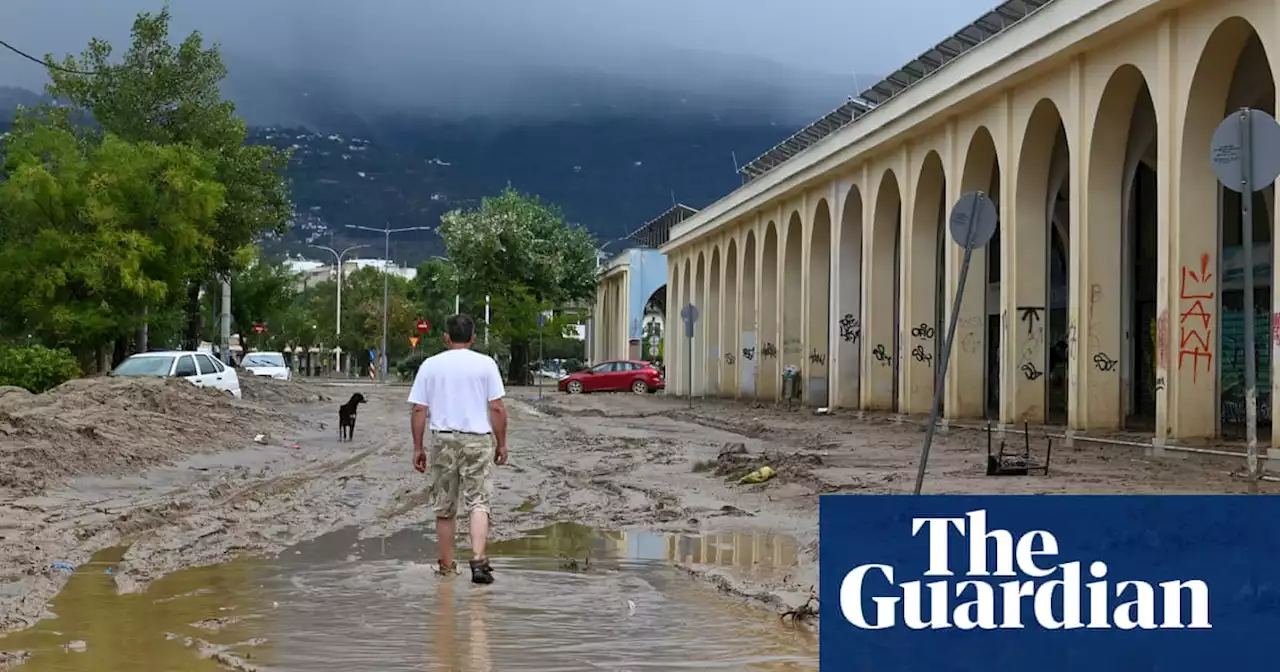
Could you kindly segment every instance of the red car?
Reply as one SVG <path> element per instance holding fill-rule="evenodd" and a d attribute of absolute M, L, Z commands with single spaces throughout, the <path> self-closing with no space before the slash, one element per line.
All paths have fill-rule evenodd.
<path fill-rule="evenodd" d="M 589 392 L 629 390 L 639 395 L 663 389 L 665 385 L 662 373 L 649 362 L 633 360 L 616 360 L 601 363 L 579 372 L 570 374 L 559 380 L 558 387 L 560 391 L 575 394 Z"/>

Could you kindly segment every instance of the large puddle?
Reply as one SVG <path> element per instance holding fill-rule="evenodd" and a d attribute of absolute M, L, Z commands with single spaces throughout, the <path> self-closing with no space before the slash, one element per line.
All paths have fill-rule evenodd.
<path fill-rule="evenodd" d="M 173 574 L 154 583 L 145 594 L 117 595 L 110 571 L 122 550 L 105 551 L 75 573 L 51 607 L 56 616 L 27 631 L 0 638 L 0 651 L 28 650 L 32 655 L 21 672 L 155 670 L 178 672 L 227 669 L 227 664 L 249 669 L 350 672 L 360 670 L 569 670 L 712 669 L 793 670 L 817 668 L 817 638 L 781 625 L 777 616 L 725 597 L 669 566 L 672 560 L 736 566 L 738 571 L 764 578 L 778 575 L 794 562 L 797 548 L 791 539 L 762 535 L 721 535 L 690 537 L 644 533 L 606 533 L 563 523 L 514 541 L 490 544 L 497 583 L 474 587 L 467 577 L 438 578 L 433 572 L 435 545 L 416 529 L 385 538 L 360 540 L 355 529 L 330 534 L 269 559 L 250 559 Z M 66 646 L 77 639 L 86 643 L 83 652 Z"/>

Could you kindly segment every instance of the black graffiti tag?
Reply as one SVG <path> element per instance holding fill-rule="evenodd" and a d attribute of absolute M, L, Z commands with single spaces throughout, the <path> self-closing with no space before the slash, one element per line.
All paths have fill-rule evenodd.
<path fill-rule="evenodd" d="M 732 366 L 735 364 L 735 357 L 733 353 L 729 352 L 730 353 L 725 353 L 724 358 L 725 365 Z"/>
<path fill-rule="evenodd" d="M 933 327 L 925 323 L 923 323 L 912 329 L 911 333 L 912 337 L 928 340 L 934 339 L 935 331 Z"/>
<path fill-rule="evenodd" d="M 762 358 L 776 358 L 778 353 L 775 345 L 771 342 L 767 342 L 761 349 L 761 354 Z"/>
<path fill-rule="evenodd" d="M 1041 320 L 1041 313 L 1044 309 L 1040 307 L 1021 306 L 1017 308 L 1021 314 L 1020 320 L 1027 323 L 1027 333 L 1030 334 L 1034 332 L 1034 328 Z"/>
<path fill-rule="evenodd" d="M 752 361 L 755 356 L 755 348 L 742 348 L 742 356 L 744 360 L 748 361 Z"/>
<path fill-rule="evenodd" d="M 1021 369 L 1027 380 L 1034 381 L 1043 376 L 1043 372 L 1038 370 L 1033 363 L 1028 362 L 1022 365 Z"/>
<path fill-rule="evenodd" d="M 872 352 L 872 354 L 876 360 L 880 362 L 882 366 L 887 366 L 890 364 L 891 358 L 887 353 L 883 344 L 878 344 Z"/>
<path fill-rule="evenodd" d="M 912 357 L 918 362 L 926 363 L 929 366 L 933 365 L 932 364 L 933 355 L 925 351 L 922 345 L 916 345 L 912 352 Z"/>
<path fill-rule="evenodd" d="M 1093 358 L 1096 367 L 1099 371 L 1106 372 L 1114 371 L 1118 363 L 1118 361 L 1111 358 L 1104 353 L 1098 353 Z"/>
<path fill-rule="evenodd" d="M 860 336 L 860 322 L 851 314 L 845 314 L 839 321 L 841 341 L 850 343 L 857 342 Z"/>
<path fill-rule="evenodd" d="M 826 364 L 826 355 L 813 348 L 808 358 L 811 363 L 821 365 Z"/>

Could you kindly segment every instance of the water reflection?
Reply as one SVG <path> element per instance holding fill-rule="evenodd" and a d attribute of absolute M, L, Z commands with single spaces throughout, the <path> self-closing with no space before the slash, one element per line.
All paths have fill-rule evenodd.
<path fill-rule="evenodd" d="M 607 533 L 576 525 L 556 525 L 521 539 L 491 545 L 498 583 L 484 587 L 473 586 L 465 574 L 446 578 L 434 574 L 435 546 L 420 528 L 381 539 L 360 539 L 356 530 L 344 530 L 300 545 L 271 560 L 246 560 L 170 575 L 142 595 L 117 596 L 106 569 L 115 559 L 107 555 L 78 571 L 52 605 L 59 618 L 42 622 L 37 628 L 0 639 L 0 650 L 29 649 L 36 653 L 23 671 L 118 670 L 213 671 L 221 668 L 183 640 L 194 636 L 216 645 L 231 645 L 236 656 L 275 671 L 434 670 L 727 669 L 816 669 L 816 642 L 808 635 L 780 627 L 776 616 L 729 600 L 669 567 L 672 560 L 770 567 L 787 561 L 796 548 L 789 540 L 745 535 L 686 537 L 637 533 Z M 562 571 L 562 556 L 591 557 L 590 571 Z M 86 653 L 63 652 L 62 645 L 77 638 L 89 642 Z M 219 618 L 222 629 L 205 629 L 197 622 Z M 261 645 L 233 645 L 253 638 L 266 639 Z"/>
<path fill-rule="evenodd" d="M 572 523 L 559 523 L 530 533 L 519 539 L 497 543 L 497 554 L 549 557 L 567 556 L 571 557 L 618 558 L 731 567 L 744 577 L 758 579 L 776 578 L 790 571 L 799 561 L 799 544 L 795 539 L 784 535 L 761 533 L 724 533 L 693 535 L 644 531 L 604 531 Z"/>

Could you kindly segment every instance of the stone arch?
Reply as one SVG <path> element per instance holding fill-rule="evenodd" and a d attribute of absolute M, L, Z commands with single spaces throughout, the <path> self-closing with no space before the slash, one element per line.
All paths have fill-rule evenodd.
<path fill-rule="evenodd" d="M 735 397 L 739 389 L 739 341 L 741 330 L 739 311 L 740 302 L 738 273 L 741 267 L 738 261 L 739 249 L 736 233 L 728 239 L 724 259 L 724 289 L 722 301 L 724 317 L 722 322 L 721 345 L 721 368 L 720 391 L 723 396 Z"/>
<path fill-rule="evenodd" d="M 781 338 L 778 320 L 780 311 L 779 254 L 778 226 L 770 220 L 765 228 L 761 259 L 761 291 L 759 331 L 757 396 L 761 399 L 774 400 L 778 398 L 781 369 L 778 363 L 778 344 Z"/>
<path fill-rule="evenodd" d="M 1084 274 L 1079 283 L 1081 297 L 1069 329 L 1072 366 L 1081 393 L 1071 400 L 1075 407 L 1068 415 L 1071 426 L 1077 429 L 1114 429 L 1124 426 L 1151 426 L 1155 419 L 1156 396 L 1155 339 L 1157 270 L 1158 264 L 1157 218 L 1159 202 L 1155 192 L 1155 153 L 1158 118 L 1146 78 L 1138 67 L 1125 63 L 1111 73 L 1090 123 L 1089 158 L 1084 175 L 1088 196 L 1078 247 L 1085 256 L 1075 264 Z M 1104 371 L 1092 365 L 1096 356 L 1119 364 Z"/>
<path fill-rule="evenodd" d="M 739 386 L 738 395 L 742 398 L 755 398 L 757 394 L 759 319 L 758 256 L 757 236 L 754 228 L 748 228 L 745 235 L 745 241 L 742 247 L 741 268 L 742 276 L 740 314 Z"/>
<path fill-rule="evenodd" d="M 900 360 L 899 323 L 899 244 L 902 207 L 899 179 L 892 169 L 886 169 L 881 177 L 875 200 L 869 261 L 870 266 L 865 325 L 864 331 L 871 354 L 864 377 L 866 384 L 863 391 L 864 406 L 870 410 L 898 410 L 898 365 Z"/>
<path fill-rule="evenodd" d="M 711 258 L 707 282 L 708 286 L 705 310 L 702 320 L 705 324 L 706 358 L 704 369 L 707 377 L 705 393 L 709 395 L 718 395 L 720 391 L 720 356 L 721 322 L 719 311 L 721 306 L 721 255 L 720 248 L 718 244 L 712 247 Z"/>
<path fill-rule="evenodd" d="M 926 155 L 916 176 L 912 221 L 907 239 L 907 252 L 910 270 L 903 298 L 905 314 L 903 332 L 899 336 L 907 353 L 903 358 L 906 411 L 912 413 L 924 413 L 931 409 L 936 377 L 936 368 L 941 358 L 941 346 L 945 337 L 945 327 L 942 319 L 945 303 L 944 271 L 946 192 L 946 173 L 940 154 L 932 149 Z"/>
<path fill-rule="evenodd" d="M 861 408 L 862 331 L 863 317 L 862 271 L 863 267 L 864 205 L 860 188 L 851 184 L 844 196 L 841 214 L 836 284 L 838 304 L 836 309 L 839 316 L 836 335 L 838 339 L 833 359 L 836 405 L 848 408 Z"/>
<path fill-rule="evenodd" d="M 802 321 L 804 312 L 804 301 L 803 286 L 804 280 L 803 247 L 804 225 L 800 212 L 796 211 L 790 214 L 787 225 L 784 230 L 782 297 L 782 341 L 779 347 L 780 362 L 784 368 L 794 366 L 797 370 L 801 370 L 805 326 Z"/>
<path fill-rule="evenodd" d="M 1042 423 L 1050 418 L 1050 408 L 1060 412 L 1065 420 L 1066 391 L 1067 283 L 1069 220 L 1069 183 L 1070 147 L 1062 115 L 1051 98 L 1042 98 L 1034 105 L 1022 136 L 1013 202 L 1015 228 L 1009 231 L 1009 245 L 1002 258 L 1008 280 L 1002 283 L 1001 306 L 1002 341 L 1011 344 L 1011 350 L 1004 353 L 1001 373 L 1006 382 L 1002 394 L 1001 422 L 1012 423 Z"/>
<path fill-rule="evenodd" d="M 706 255 L 699 250 L 696 260 L 694 282 L 692 286 L 693 305 L 700 311 L 700 318 L 695 322 L 691 356 L 693 368 L 692 387 L 692 394 L 696 396 L 704 396 L 706 389 L 706 353 L 707 349 L 706 328 L 707 321 L 706 298 Z"/>
<path fill-rule="evenodd" d="M 1275 113 L 1275 82 L 1270 58 L 1255 27 L 1245 18 L 1233 17 L 1222 21 L 1206 39 L 1188 90 L 1181 142 L 1180 180 L 1175 189 L 1179 207 L 1174 249 L 1176 257 L 1170 268 L 1171 307 L 1157 321 L 1157 368 L 1168 371 L 1167 426 L 1176 438 L 1206 438 L 1243 432 L 1245 359 L 1242 327 L 1247 312 L 1255 314 L 1255 321 L 1271 314 L 1271 276 L 1255 276 L 1254 306 L 1244 306 L 1242 282 L 1223 282 L 1223 277 L 1257 273 L 1256 260 L 1242 257 L 1241 196 L 1218 185 L 1207 156 L 1213 132 L 1232 108 L 1249 106 Z M 1271 248 L 1273 185 L 1250 199 L 1254 213 L 1253 240 L 1255 251 Z M 1258 388 L 1259 427 L 1270 424 L 1270 388 Z M 1254 353 L 1258 369 L 1271 367 L 1266 339 L 1256 339 Z M 1208 222 L 1217 222 L 1217 227 L 1203 226 Z"/>
<path fill-rule="evenodd" d="M 688 340 L 685 336 L 683 326 L 678 326 L 677 331 L 677 337 L 679 361 L 676 368 L 679 372 L 676 385 L 678 390 L 684 394 L 690 394 L 689 376 L 693 366 Z M 690 257 L 686 255 L 683 264 L 683 273 L 681 301 L 675 308 L 673 321 L 679 324 L 682 307 L 693 301 L 692 282 L 692 265 Z"/>
<path fill-rule="evenodd" d="M 809 284 L 807 337 L 808 349 L 805 366 L 806 402 L 820 406 L 828 406 L 828 364 L 830 356 L 830 304 L 832 276 L 831 221 L 831 207 L 826 199 L 820 199 L 814 209 L 810 237 Z"/>
<path fill-rule="evenodd" d="M 1000 349 L 999 306 L 998 300 L 1002 271 L 1000 262 L 1001 228 L 998 224 L 991 241 L 983 248 L 974 250 L 971 256 L 971 265 L 960 307 L 955 340 L 947 375 L 950 381 L 982 381 L 982 395 L 966 393 L 962 385 L 948 386 L 945 401 L 948 418 L 989 418 L 999 409 L 1000 393 L 998 355 Z M 967 145 L 960 180 L 961 194 L 979 191 L 987 195 L 997 208 L 1000 218 L 1005 216 L 1000 210 L 1001 164 L 997 146 L 989 129 L 980 125 L 974 131 Z M 957 288 L 962 252 L 948 233 L 947 255 L 948 279 L 947 294 L 954 297 Z M 954 204 L 948 203 L 948 213 Z"/>

